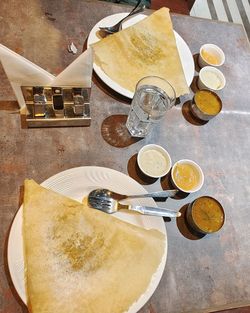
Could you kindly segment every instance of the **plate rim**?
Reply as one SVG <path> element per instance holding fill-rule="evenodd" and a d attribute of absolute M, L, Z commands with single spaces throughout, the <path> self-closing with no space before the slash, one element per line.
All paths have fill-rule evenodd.
<path fill-rule="evenodd" d="M 161 261 L 156 271 L 152 276 L 151 280 L 146 290 L 130 307 L 128 311 L 123 313 L 135 313 L 144 306 L 153 294 L 159 283 L 163 275 L 166 264 L 167 259 L 168 245 L 168 239 L 166 227 L 163 219 L 164 218 L 160 219 L 161 228 L 157 229 L 165 235 L 165 248 L 163 256 Z M 17 211 L 12 221 L 10 228 L 7 244 L 7 263 L 9 271 L 13 284 L 18 295 L 23 302 L 23 303 L 27 305 L 26 288 L 17 288 L 19 284 L 17 279 L 13 270 L 13 265 L 14 259 L 12 262 L 11 258 L 13 246 L 13 238 L 15 233 L 18 229 L 22 228 L 22 219 L 23 203 Z M 124 173 L 110 168 L 98 166 L 82 166 L 78 167 L 73 167 L 69 169 L 59 172 L 51 176 L 40 184 L 42 186 L 54 190 L 54 189 L 47 186 L 57 179 L 64 176 L 63 174 L 71 173 L 75 171 L 82 170 L 94 170 L 92 169 L 100 170 L 109 171 L 122 176 L 126 176 L 127 179 L 130 180 L 142 190 L 140 192 L 148 191 L 146 189 L 130 176 Z M 22 266 L 24 261 L 24 255 L 22 255 Z M 155 205 L 155 200 L 150 198 L 146 200 L 152 200 Z M 24 275 L 23 265 L 21 270 Z M 21 247 L 23 250 L 23 244 L 21 241 Z M 25 280 L 24 276 L 23 280 Z"/>
<path fill-rule="evenodd" d="M 186 80 L 188 86 L 190 87 L 195 73 L 195 66 L 192 53 L 189 47 L 186 42 L 179 33 L 173 30 L 177 42 L 176 43 L 184 73 Z M 93 68 L 98 77 L 110 88 L 116 92 L 130 99 L 134 98 L 133 97 L 134 93 L 128 90 L 120 85 L 116 82 L 111 79 L 94 61 L 93 64 Z M 89 33 L 87 40 L 87 49 L 93 44 L 99 41 L 91 37 L 96 37 L 95 32 L 99 27 L 106 19 L 112 18 L 122 18 L 126 16 L 129 12 L 122 12 L 113 14 L 107 16 L 98 21 L 92 28 Z M 190 61 L 190 66 L 193 68 L 188 71 L 193 73 L 189 75 L 186 74 L 183 63 L 184 61 L 184 57 L 182 58 L 177 44 L 184 46 L 189 55 L 188 59 L 192 60 L 192 66 Z M 130 23 L 130 27 L 137 22 L 138 17 L 140 18 L 138 22 L 142 20 L 149 15 L 143 14 L 138 14 L 123 23 Z M 131 24 L 131 20 L 133 22 L 134 19 L 135 23 Z M 188 80 L 187 78 L 188 75 Z"/>

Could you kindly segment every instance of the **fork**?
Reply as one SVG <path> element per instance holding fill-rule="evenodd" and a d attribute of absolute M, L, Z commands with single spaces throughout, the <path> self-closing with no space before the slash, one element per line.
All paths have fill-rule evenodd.
<path fill-rule="evenodd" d="M 100 30 L 112 34 L 117 32 L 120 31 L 122 24 L 126 19 L 132 16 L 141 12 L 145 9 L 145 8 L 144 4 L 143 6 L 138 8 L 138 7 L 142 1 L 143 0 L 139 0 L 136 5 L 131 12 L 116 24 L 112 26 L 108 27 L 99 27 Z"/>
<path fill-rule="evenodd" d="M 146 215 L 166 217 L 177 217 L 181 216 L 181 212 L 176 212 L 168 209 L 152 207 L 147 206 L 129 205 L 119 203 L 117 200 L 111 198 L 109 199 L 102 199 L 95 197 L 88 196 L 88 202 L 91 207 L 95 209 L 97 209 L 110 214 L 114 213 L 120 210 L 126 210 L 133 211 Z"/>
<path fill-rule="evenodd" d="M 178 191 L 177 189 L 161 191 L 153 192 L 144 194 L 130 195 L 126 195 L 114 192 L 107 189 L 101 188 L 93 190 L 89 193 L 90 198 L 91 197 L 104 198 L 112 198 L 116 200 L 120 200 L 130 198 L 148 198 L 150 197 L 160 199 L 164 198 L 171 197 L 175 196 Z"/>

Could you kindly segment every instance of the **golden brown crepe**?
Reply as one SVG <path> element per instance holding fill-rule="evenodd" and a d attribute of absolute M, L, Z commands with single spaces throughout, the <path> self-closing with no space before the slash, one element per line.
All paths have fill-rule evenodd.
<path fill-rule="evenodd" d="M 90 208 L 73 200 L 42 187 L 31 180 L 25 180 L 25 188 L 23 218 L 23 229 L 26 285 L 29 311 L 33 313 L 114 313 L 125 312 L 146 290 L 153 274 L 157 269 L 161 261 L 165 247 L 165 236 L 157 230 L 147 230 L 119 220 L 105 213 Z"/>
<path fill-rule="evenodd" d="M 139 22 L 134 25 L 114 34 L 110 35 L 98 42 L 92 45 L 94 50 L 95 58 L 95 63 L 113 80 L 130 91 L 134 92 L 136 84 L 143 76 L 155 75 L 164 78 L 171 83 L 175 90 L 177 97 L 184 94 L 189 93 L 189 89 L 185 77 L 177 48 L 171 20 L 168 8 L 161 8 L 148 17 Z"/>

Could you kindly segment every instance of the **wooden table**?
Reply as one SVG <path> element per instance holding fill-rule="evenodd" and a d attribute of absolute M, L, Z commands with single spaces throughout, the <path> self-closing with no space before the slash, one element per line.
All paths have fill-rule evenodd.
<path fill-rule="evenodd" d="M 1 67 L 0 70 L 0 220 L 0 312 L 9 313 L 27 312 L 25 305 L 19 300 L 8 273 L 6 254 L 7 237 L 11 222 L 20 204 L 20 190 L 25 178 L 33 178 L 39 183 L 58 172 L 74 167 L 92 165 L 112 168 L 135 177 L 148 190 L 158 190 L 167 187 L 167 180 L 147 181 L 135 176 L 135 156 L 143 145 L 150 143 L 160 144 L 168 150 L 174 162 L 180 159 L 187 158 L 195 160 L 203 169 L 205 176 L 205 184 L 200 192 L 177 199 L 167 199 L 168 208 L 185 210 L 186 205 L 199 196 L 207 194 L 218 199 L 224 207 L 226 214 L 226 221 L 222 230 L 215 234 L 201 238 L 191 235 L 185 227 L 184 220 L 166 222 L 168 237 L 168 256 L 165 271 L 159 286 L 150 300 L 139 313 L 152 313 L 209 312 L 220 309 L 250 305 L 250 225 L 249 220 L 250 204 L 250 163 L 249 159 L 250 131 L 249 89 L 250 83 L 250 54 L 249 43 L 241 26 L 178 15 L 172 15 L 174 28 L 187 42 L 195 59 L 201 45 L 208 42 L 217 44 L 225 51 L 226 61 L 222 68 L 227 80 L 226 88 L 220 93 L 223 103 L 223 111 L 216 118 L 205 124 L 198 123 L 190 116 L 188 106 L 193 94 L 181 98 L 179 104 L 170 111 L 152 134 L 123 148 L 115 147 L 106 142 L 101 133 L 102 122 L 109 116 L 128 114 L 130 101 L 109 90 L 94 74 L 91 101 L 92 123 L 90 127 L 73 128 L 29 129 L 22 128 L 13 92 Z M 39 0 L 27 1 L 16 0 L 12 2 L 2 1 L 0 5 L 0 42 L 51 72 L 57 74 L 77 57 L 67 52 L 67 46 L 72 40 L 78 48 L 79 55 L 91 29 L 101 18 L 113 13 L 129 11 L 129 7 L 94 1 Z"/>

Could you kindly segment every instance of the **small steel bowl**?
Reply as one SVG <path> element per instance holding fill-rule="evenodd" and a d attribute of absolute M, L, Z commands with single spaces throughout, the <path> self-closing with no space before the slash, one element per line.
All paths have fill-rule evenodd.
<path fill-rule="evenodd" d="M 192 108 L 190 108 L 193 115 L 204 121 L 208 121 L 216 116 L 221 112 L 222 108 L 222 102 L 220 98 L 215 92 L 208 90 L 203 89 L 198 91 L 197 91 L 192 100 L 191 107 Z M 201 92 L 201 91 L 209 93 L 214 96 L 216 97 L 219 102 L 220 106 L 220 110 L 215 114 L 209 114 L 204 112 L 200 109 L 196 103 L 195 98 L 197 93 Z"/>
<path fill-rule="evenodd" d="M 220 230 L 224 224 L 225 219 L 225 215 L 224 210 L 222 206 L 215 198 L 208 196 L 203 196 L 198 198 L 188 205 L 188 207 L 186 213 L 186 219 L 189 226 L 195 231 L 201 234 L 210 234 L 216 232 Z M 221 221 L 219 221 L 217 227 L 212 228 L 208 229 L 205 230 L 195 219 L 193 210 L 194 210 L 195 205 L 203 199 L 205 199 L 205 198 L 209 199 L 211 202 L 211 200 L 215 203 L 216 203 L 221 212 Z M 207 207 L 209 213 L 212 213 L 212 208 Z M 204 206 L 201 211 L 204 215 Z M 196 210 L 199 210 L 199 206 L 198 209 Z"/>

